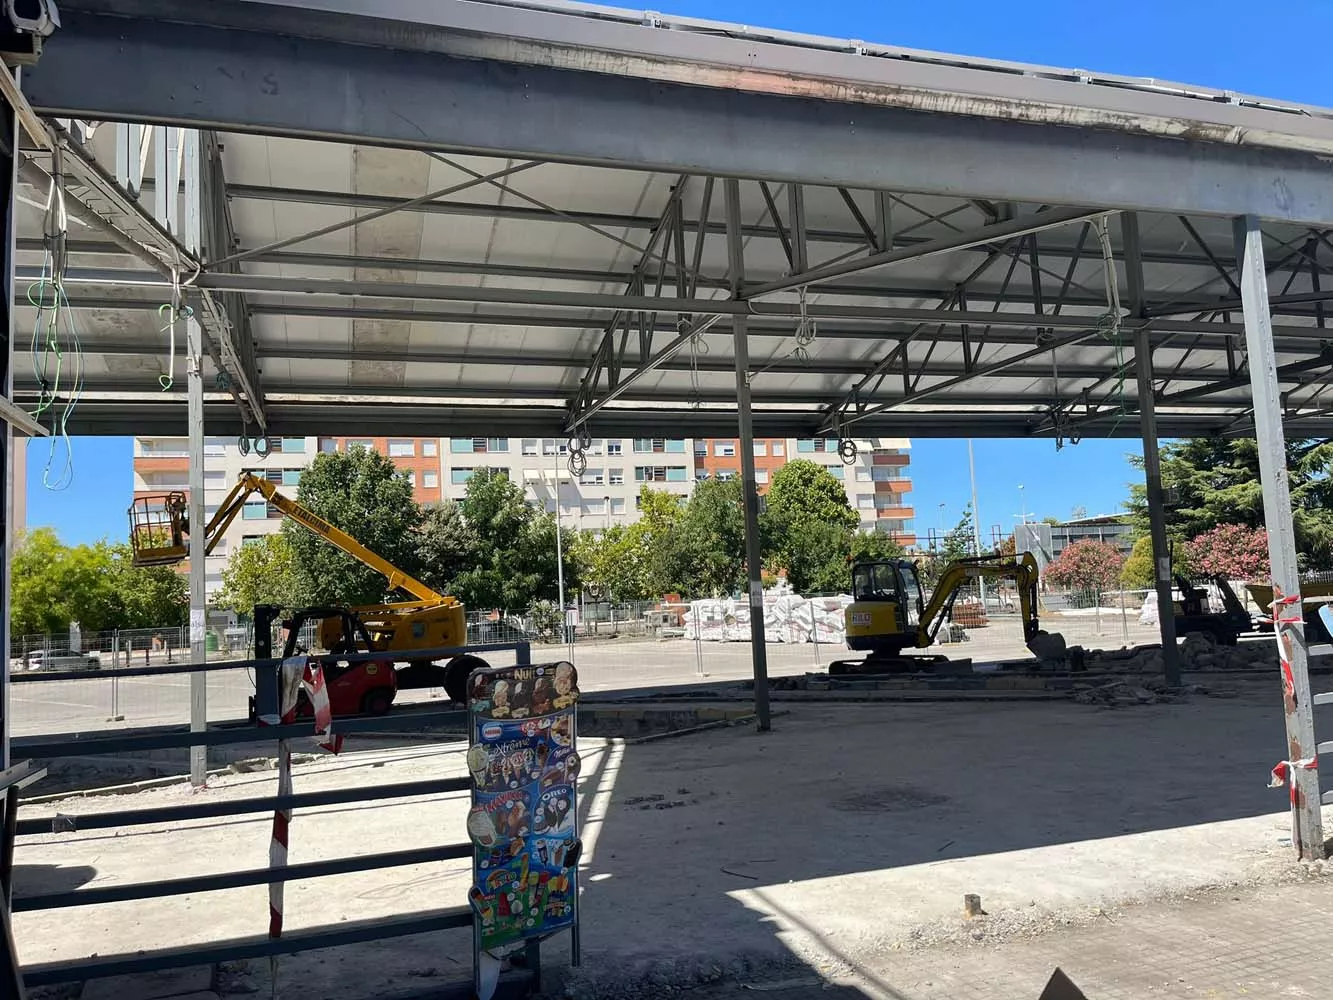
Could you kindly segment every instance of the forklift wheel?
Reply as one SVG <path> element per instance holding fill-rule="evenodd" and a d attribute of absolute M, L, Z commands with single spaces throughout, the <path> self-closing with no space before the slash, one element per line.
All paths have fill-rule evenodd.
<path fill-rule="evenodd" d="M 394 692 L 388 688 L 378 688 L 369 692 L 363 697 L 361 705 L 362 714 L 378 716 L 387 714 L 393 702 Z"/>
<path fill-rule="evenodd" d="M 465 705 L 467 698 L 467 680 L 475 670 L 488 669 L 489 665 L 483 658 L 469 654 L 463 654 L 451 660 L 446 666 L 444 681 L 445 692 L 451 701 Z"/>

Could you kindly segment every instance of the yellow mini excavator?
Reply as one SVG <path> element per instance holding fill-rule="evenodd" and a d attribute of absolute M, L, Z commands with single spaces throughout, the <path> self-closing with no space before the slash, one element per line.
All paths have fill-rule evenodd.
<path fill-rule="evenodd" d="M 369 636 L 372 651 L 390 653 L 409 664 L 410 674 L 424 683 L 402 683 L 400 687 L 442 686 L 453 700 L 464 699 L 469 673 L 488 664 L 469 653 L 454 657 L 443 670 L 412 656 L 413 651 L 464 647 L 467 642 L 465 612 L 460 600 L 442 595 L 362 545 L 357 540 L 283 494 L 267 479 L 244 472 L 205 527 L 205 551 L 210 554 L 250 497 L 256 494 L 284 514 L 387 578 L 386 594 L 402 590 L 411 600 L 335 610 L 321 620 L 321 644 L 332 650 L 344 631 L 344 610 L 355 618 Z M 137 497 L 130 509 L 131 542 L 136 566 L 179 564 L 189 557 L 188 502 L 183 492 Z"/>
<path fill-rule="evenodd" d="M 1037 607 L 1038 566 L 1030 552 L 1014 556 L 987 556 L 963 559 L 947 566 L 929 598 L 925 602 L 916 563 L 906 559 L 863 562 L 852 567 L 853 603 L 844 610 L 848 648 L 869 654 L 863 661 L 839 661 L 830 665 L 830 674 L 903 672 L 926 669 L 946 658 L 902 655 L 904 649 L 925 649 L 931 645 L 965 583 L 984 578 L 1014 580 L 1017 590 L 1026 646 L 1043 661 L 1063 658 L 1063 639 L 1040 630 Z"/>

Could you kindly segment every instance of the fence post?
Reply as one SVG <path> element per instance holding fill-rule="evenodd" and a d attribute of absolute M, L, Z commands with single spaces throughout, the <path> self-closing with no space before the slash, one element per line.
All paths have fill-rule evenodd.
<path fill-rule="evenodd" d="M 821 666 L 819 649 L 818 626 L 813 599 L 808 599 L 808 605 L 810 612 L 812 631 L 812 640 L 814 648 L 814 661 L 817 668 Z"/>
<path fill-rule="evenodd" d="M 1120 600 L 1122 624 L 1122 629 L 1123 641 L 1127 647 L 1129 644 L 1129 635 L 1125 592 L 1122 584 L 1120 591 Z"/>

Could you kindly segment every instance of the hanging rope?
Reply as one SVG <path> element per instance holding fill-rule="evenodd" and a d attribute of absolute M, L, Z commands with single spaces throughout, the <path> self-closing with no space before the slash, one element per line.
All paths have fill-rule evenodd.
<path fill-rule="evenodd" d="M 1113 436 L 1118 425 L 1127 414 L 1125 395 L 1127 369 L 1122 331 L 1122 310 L 1108 221 L 1106 215 L 1094 220 L 1102 253 L 1103 270 L 1108 310 L 1098 318 L 1097 328 L 1100 336 L 1111 343 L 1114 349 L 1116 366 L 1115 370 L 1116 384 L 1112 392 L 1117 400 L 1117 411 L 1107 436 Z"/>

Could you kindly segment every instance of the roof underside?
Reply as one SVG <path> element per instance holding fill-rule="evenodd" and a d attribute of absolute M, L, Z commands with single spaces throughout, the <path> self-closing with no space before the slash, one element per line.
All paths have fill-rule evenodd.
<path fill-rule="evenodd" d="M 1333 426 L 1323 315 L 1333 213 L 1305 188 L 1333 187 L 1333 172 L 1314 152 L 1333 139 L 1325 112 L 1221 101 L 1204 91 L 1167 91 L 989 64 L 939 65 L 1008 94 L 1017 78 L 1039 88 L 1049 123 L 1029 107 L 1022 125 L 1047 160 L 1024 178 L 1003 100 L 991 100 L 992 119 L 911 108 L 861 107 L 809 97 L 793 76 L 777 107 L 819 112 L 803 134 L 798 114 L 784 125 L 791 153 L 741 165 L 747 137 L 717 150 L 707 100 L 750 87 L 679 86 L 700 106 L 697 130 L 686 114 L 667 135 L 653 119 L 670 97 L 664 83 L 640 96 L 626 80 L 669 77 L 657 52 L 649 70 L 589 59 L 600 70 L 560 68 L 579 87 L 541 91 L 552 145 L 510 104 L 508 126 L 478 103 L 451 133 L 420 120 L 415 143 L 386 115 L 368 129 L 364 78 L 387 49 L 347 44 L 330 25 L 383 31 L 383 22 L 340 15 L 315 39 L 342 54 L 342 93 L 359 93 L 357 118 L 309 103 L 328 64 L 290 35 L 282 80 L 265 80 L 251 44 L 263 38 L 224 23 L 231 9 L 282 18 L 281 4 L 219 2 L 211 68 L 195 28 L 156 21 L 171 3 L 87 0 L 62 5 L 65 22 L 25 87 L 38 111 L 105 123 L 69 153 L 117 174 L 118 119 L 204 125 L 205 201 L 225 190 L 194 286 L 233 304 L 230 352 L 211 350 L 204 363 L 209 432 L 234 433 L 261 411 L 271 433 L 561 433 L 584 416 L 592 434 L 734 434 L 736 414 L 735 317 L 744 316 L 757 433 L 803 435 L 840 426 L 860 436 L 1137 436 L 1134 329 L 1148 325 L 1160 435 L 1252 433 L 1230 214 L 1262 215 L 1278 363 L 1291 434 L 1324 436 Z M 158 309 L 171 298 L 170 282 L 76 205 L 81 189 L 70 184 L 68 312 L 57 327 L 64 346 L 81 345 L 85 393 L 69 419 L 71 433 L 182 433 L 185 427 L 184 334 L 178 334 L 173 382 L 162 390 L 172 346 Z M 415 7 L 472 17 L 493 13 L 552 36 L 547 18 L 605 48 L 601 30 L 708 46 L 700 74 L 723 65 L 719 45 L 816 61 L 823 81 L 848 74 L 844 61 L 923 64 L 892 49 L 851 54 L 784 36 L 758 44 L 686 22 L 671 33 L 584 12 L 401 2 L 403 18 L 425 17 Z M 873 134 L 877 113 L 904 115 L 933 135 L 966 138 L 968 163 L 946 145 L 881 151 L 913 167 L 907 187 L 852 183 L 874 147 L 844 123 L 860 118 Z M 23 290 L 43 274 L 44 175 L 28 170 L 18 209 L 20 331 L 39 325 Z M 468 65 L 499 87 L 560 62 L 537 65 L 510 35 L 468 34 Z M 135 39 L 193 59 L 205 84 L 188 100 L 160 92 L 166 67 L 132 51 Z M 1134 276 L 1126 266 L 1123 209 L 1135 210 L 1142 249 L 1142 317 L 1110 321 L 1109 296 L 1133 306 Z M 732 296 L 722 175 L 738 176 L 744 279 Z M 589 133 L 589 83 L 620 94 L 614 146 Z M 15 397 L 31 409 L 51 377 L 54 352 L 38 350 L 38 367 L 16 364 Z M 442 82 L 397 113 L 450 106 L 453 52 L 432 51 Z M 153 213 L 166 131 L 151 138 L 138 205 Z M 1129 96 L 1157 105 L 1111 134 L 1106 106 Z M 1182 121 L 1179 105 L 1197 105 L 1212 131 L 1168 133 L 1153 121 Z M 1260 138 L 1257 148 L 1180 137 L 1229 128 Z M 1097 226 L 1106 217 L 1115 280 L 1109 280 Z M 273 91 L 267 103 L 231 99 L 249 84 Z M 878 266 L 838 275 L 820 269 L 874 258 Z M 1052 82 L 1082 95 L 1084 105 L 1058 105 Z M 1175 156 L 1181 174 L 1135 177 Z M 251 402 L 240 409 L 231 392 L 249 374 Z M 485 142 L 469 137 L 477 116 L 488 116 Z M 1110 136 L 1119 168 L 1097 159 Z M 75 83 L 64 69 L 75 56 L 87 68 Z M 30 150 L 31 163 L 50 172 L 51 154 Z M 375 93 L 390 100 L 396 81 L 382 78 Z M 840 141 L 826 130 L 832 117 L 844 120 Z M 474 50 L 489 41 L 507 61 Z M 1048 176 L 1050 195 L 1029 189 Z M 95 72 L 99 58 L 120 76 Z"/>

